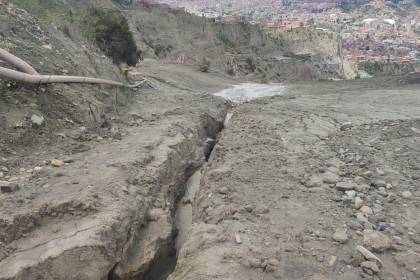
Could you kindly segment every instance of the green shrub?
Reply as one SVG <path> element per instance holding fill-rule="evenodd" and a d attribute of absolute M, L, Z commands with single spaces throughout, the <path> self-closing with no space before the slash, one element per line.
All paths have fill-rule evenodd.
<path fill-rule="evenodd" d="M 234 54 L 235 52 L 236 54 L 236 49 L 234 45 L 224 34 L 220 32 L 218 35 L 218 39 L 223 43 L 224 48 L 226 52 Z"/>
<path fill-rule="evenodd" d="M 87 18 L 87 22 L 91 29 L 92 36 L 96 43 L 102 51 L 104 51 L 107 56 L 111 57 L 114 63 L 117 64 L 124 62 L 132 66 L 136 65 L 137 62 L 141 56 L 141 52 L 138 50 L 131 31 L 129 30 L 129 26 L 125 17 L 118 11 L 109 11 L 92 7 Z"/>

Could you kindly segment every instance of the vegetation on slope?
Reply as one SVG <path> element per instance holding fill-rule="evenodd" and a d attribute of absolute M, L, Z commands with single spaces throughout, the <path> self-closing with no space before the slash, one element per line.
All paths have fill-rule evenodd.
<path fill-rule="evenodd" d="M 118 11 L 106 10 L 92 7 L 89 14 L 90 16 L 86 18 L 86 22 L 91 30 L 91 34 L 94 38 L 95 42 L 104 53 L 113 59 L 113 62 L 117 64 L 123 62 L 127 63 L 129 65 L 136 65 L 142 53 L 138 50 L 132 34 L 129 28 L 126 18 Z"/>
<path fill-rule="evenodd" d="M 91 43 L 95 43 L 107 56 L 111 58 L 115 64 L 126 63 L 129 65 L 135 65 L 141 56 L 141 52 L 138 50 L 126 19 L 114 4 L 110 1 L 106 1 L 98 2 L 93 0 L 84 2 L 69 0 L 63 1 L 47 0 L 12 0 L 16 5 L 28 11 L 42 19 L 50 25 L 55 26 L 64 32 L 71 39 L 73 30 L 83 34 Z"/>

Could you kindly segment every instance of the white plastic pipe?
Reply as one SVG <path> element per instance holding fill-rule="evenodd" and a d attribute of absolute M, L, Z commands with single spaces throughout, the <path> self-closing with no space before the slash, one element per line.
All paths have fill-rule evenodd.
<path fill-rule="evenodd" d="M 62 83 L 77 83 L 100 84 L 105 84 L 133 88 L 137 87 L 146 82 L 145 80 L 133 85 L 127 85 L 120 82 L 110 80 L 94 78 L 74 76 L 45 75 L 33 75 L 17 71 L 2 67 L 0 67 L 0 78 L 5 78 L 26 83 L 33 84 L 39 84 Z"/>
<path fill-rule="evenodd" d="M 33 75 L 39 75 L 39 73 L 30 65 L 21 59 L 17 57 L 3 49 L 0 48 L 0 59 L 13 65 L 22 72 Z"/>

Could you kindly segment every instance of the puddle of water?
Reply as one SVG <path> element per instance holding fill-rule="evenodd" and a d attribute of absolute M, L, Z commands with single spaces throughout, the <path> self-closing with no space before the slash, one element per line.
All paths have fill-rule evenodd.
<path fill-rule="evenodd" d="M 175 242 L 175 248 L 178 253 L 182 246 L 186 239 L 186 237 L 191 228 L 192 222 L 192 204 L 194 197 L 200 186 L 201 176 L 201 170 L 198 170 L 189 178 L 186 184 L 185 194 L 182 199 L 179 203 L 176 210 L 175 217 L 175 223 L 178 233 Z"/>
<path fill-rule="evenodd" d="M 222 97 L 236 103 L 241 103 L 249 101 L 253 99 L 264 97 L 279 95 L 282 95 L 286 93 L 287 87 L 282 84 L 269 84 L 247 83 L 243 83 L 221 91 L 214 94 L 214 95 Z"/>

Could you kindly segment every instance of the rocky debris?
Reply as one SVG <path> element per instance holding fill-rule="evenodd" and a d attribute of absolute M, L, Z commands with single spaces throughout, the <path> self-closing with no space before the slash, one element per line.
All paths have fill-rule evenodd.
<path fill-rule="evenodd" d="M 384 187 L 384 189 L 387 185 L 386 181 L 378 179 L 378 180 L 371 181 L 373 182 L 371 183 L 374 187 L 379 188 Z"/>
<path fill-rule="evenodd" d="M 374 274 L 381 272 L 376 262 L 372 261 L 364 261 L 366 262 L 362 262 L 360 265 L 365 272 L 371 275 Z"/>
<path fill-rule="evenodd" d="M 409 191 L 403 191 L 401 194 L 402 198 L 406 199 L 410 199 L 412 197 L 412 193 Z"/>
<path fill-rule="evenodd" d="M 370 248 L 374 251 L 378 252 L 382 252 L 390 248 L 391 248 L 392 243 L 390 238 L 384 234 L 373 230 L 367 229 L 363 231 L 363 242 L 364 246 Z"/>
<path fill-rule="evenodd" d="M 337 182 L 335 186 L 336 189 L 340 191 L 347 191 L 355 189 L 357 185 L 355 183 L 351 182 Z"/>
<path fill-rule="evenodd" d="M 367 216 L 373 215 L 373 211 L 372 208 L 371 208 L 367 206 L 363 206 L 358 210 L 362 213 Z"/>
<path fill-rule="evenodd" d="M 16 191 L 19 190 L 19 185 L 17 183 L 6 181 L 0 181 L 0 189 L 1 193 L 11 193 Z"/>
<path fill-rule="evenodd" d="M 40 127 L 44 125 L 44 121 L 45 121 L 43 116 L 40 116 L 35 114 L 31 116 L 31 122 L 34 127 Z"/>
<path fill-rule="evenodd" d="M 365 193 L 369 191 L 370 187 L 368 184 L 357 184 L 359 185 L 355 186 L 355 190 L 358 192 L 360 192 Z"/>
<path fill-rule="evenodd" d="M 359 197 L 356 197 L 354 203 L 354 208 L 357 210 L 361 208 L 363 204 L 363 200 Z"/>
<path fill-rule="evenodd" d="M 355 199 L 357 193 L 355 192 L 357 191 L 351 190 L 347 191 L 345 191 L 345 195 L 350 199 L 352 200 Z"/>
<path fill-rule="evenodd" d="M 337 261 L 337 256 L 331 255 L 329 259 L 328 260 L 328 264 L 330 267 L 334 267 Z"/>
<path fill-rule="evenodd" d="M 319 176 L 313 175 L 305 182 L 305 186 L 308 188 L 317 188 L 322 186 L 323 180 Z"/>
<path fill-rule="evenodd" d="M 61 160 L 57 159 L 53 159 L 52 161 L 51 159 L 51 165 L 54 167 L 60 167 L 64 165 L 64 162 Z"/>
<path fill-rule="evenodd" d="M 347 231 L 344 229 L 337 229 L 333 235 L 332 237 L 334 241 L 344 244 L 348 242 L 349 236 L 348 238 Z"/>
<path fill-rule="evenodd" d="M 323 182 L 327 184 L 335 184 L 339 181 L 340 177 L 336 174 L 330 171 L 326 171 L 323 175 Z"/>
<path fill-rule="evenodd" d="M 353 126 L 352 122 L 347 122 L 343 123 L 340 127 L 340 130 L 343 131 L 351 129 Z"/>
<path fill-rule="evenodd" d="M 239 234 L 235 234 L 235 240 L 237 244 L 242 244 L 242 240 Z"/>

